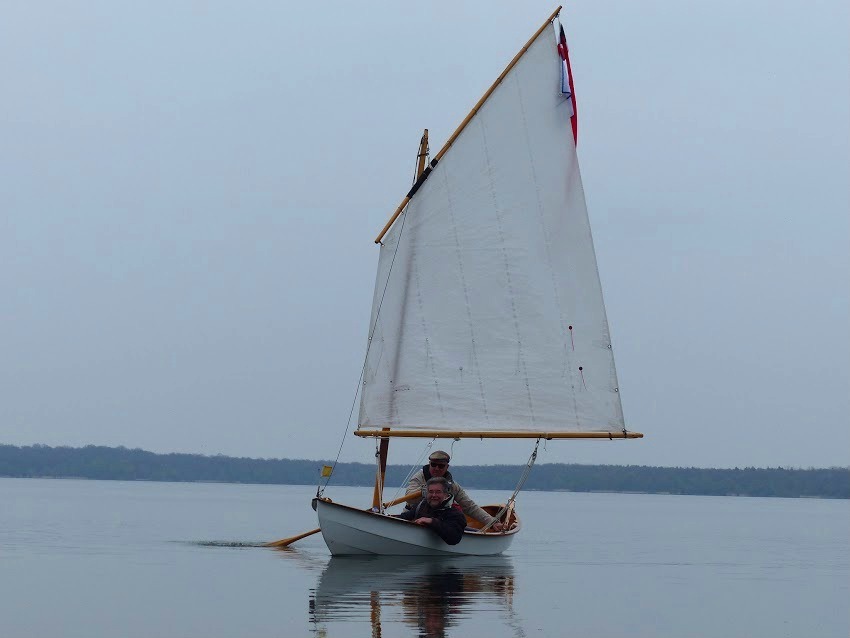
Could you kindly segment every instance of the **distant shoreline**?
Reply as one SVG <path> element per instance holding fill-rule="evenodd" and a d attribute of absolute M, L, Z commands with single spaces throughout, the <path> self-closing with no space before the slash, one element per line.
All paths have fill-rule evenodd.
<path fill-rule="evenodd" d="M 121 447 L 87 446 L 83 447 L 17 446 L 0 444 L 0 477 L 254 484 L 317 485 L 319 467 L 332 462 L 325 460 L 259 459 L 172 453 L 162 454 Z M 808 469 L 762 468 L 725 469 L 544 463 L 534 467 L 524 489 L 535 491 L 554 491 L 685 495 L 850 499 L 850 467 Z M 485 466 L 452 466 L 453 473 L 466 488 L 513 490 L 524 465 L 489 465 Z M 374 480 L 375 466 L 361 463 L 338 463 L 334 471 L 333 484 L 350 486 L 371 486 Z M 411 468 L 392 464 L 387 469 L 386 485 L 400 485 Z"/>
<path fill-rule="evenodd" d="M 764 496 L 732 493 L 724 494 L 676 493 L 663 491 L 652 492 L 632 490 L 606 490 L 600 489 L 574 490 L 561 488 L 555 489 L 534 488 L 524 487 L 523 491 L 530 492 L 576 493 L 595 494 L 657 495 L 662 496 L 697 496 L 720 497 L 769 498 L 810 499 L 839 500 L 850 499 L 850 496 L 812 496 L 808 495 L 790 496 Z M 215 480 L 173 480 L 138 478 L 133 479 L 119 478 L 93 478 L 77 476 L 13 476 L 0 474 L 0 479 L 8 478 L 13 479 L 102 481 L 169 483 L 215 484 L 224 485 L 284 485 L 299 486 L 308 485 L 313 486 L 317 483 L 275 483 Z M 464 483 L 467 487 L 488 490 L 497 489 Z M 373 487 L 362 485 L 338 484 L 342 487 Z"/>

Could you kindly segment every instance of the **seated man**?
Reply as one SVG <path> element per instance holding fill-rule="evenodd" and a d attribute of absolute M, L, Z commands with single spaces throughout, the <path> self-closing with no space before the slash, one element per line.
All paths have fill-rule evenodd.
<path fill-rule="evenodd" d="M 450 493 L 454 498 L 454 502 L 460 506 L 465 514 L 485 525 L 491 522 L 493 518 L 472 500 L 461 486 L 455 482 L 448 468 L 450 457 L 446 452 L 437 450 L 429 456 L 429 464 L 412 476 L 406 489 L 406 494 L 421 493 L 424 485 L 433 477 L 445 478 L 448 483 Z M 413 510 L 421 500 L 415 499 L 407 503 L 406 509 Z M 501 523 L 497 521 L 489 528 L 500 532 L 503 528 Z"/>
<path fill-rule="evenodd" d="M 453 500 L 448 491 L 448 482 L 443 478 L 431 478 L 426 483 L 427 497 L 419 502 L 415 509 L 404 510 L 398 517 L 432 529 L 449 545 L 458 544 L 462 538 L 466 523 L 464 515 L 457 509 L 453 507 Z"/>

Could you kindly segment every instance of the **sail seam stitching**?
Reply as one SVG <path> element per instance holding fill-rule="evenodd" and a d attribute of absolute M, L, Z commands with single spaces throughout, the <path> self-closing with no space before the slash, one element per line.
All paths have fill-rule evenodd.
<path fill-rule="evenodd" d="M 558 335 L 562 336 L 563 326 L 568 324 L 564 315 L 560 292 L 552 261 L 551 243 L 545 219 L 545 215 L 541 198 L 537 170 L 532 151 L 525 105 L 521 88 L 517 81 L 517 92 L 530 168 L 535 189 L 535 194 L 539 224 L 542 230 L 546 261 L 549 267 L 550 275 L 560 322 L 558 328 Z M 578 408 L 575 391 L 575 382 L 573 368 L 569 361 L 570 357 L 566 342 L 563 338 L 563 377 L 569 369 L 569 380 L 573 402 L 573 406 L 576 425 L 580 427 L 578 412 Z"/>
<path fill-rule="evenodd" d="M 529 408 L 529 416 L 532 424 L 536 423 L 534 407 L 531 393 L 527 367 L 523 351 L 522 336 L 519 325 L 514 286 L 511 274 L 509 257 L 508 257 L 503 220 L 503 214 L 498 203 L 490 151 L 487 140 L 487 133 L 483 122 L 479 122 L 479 128 L 482 133 L 483 149 L 496 225 L 505 273 L 508 295 L 517 343 L 517 354 L 518 372 L 522 373 L 525 382 L 527 399 Z"/>
<path fill-rule="evenodd" d="M 432 377 L 438 407 L 439 407 L 441 419 L 445 422 L 445 409 L 442 400 L 438 375 L 436 373 L 435 364 L 430 342 L 428 321 L 426 321 L 425 306 L 422 296 L 422 290 L 420 273 L 416 263 L 416 251 L 413 243 L 411 243 L 411 251 L 410 268 L 413 274 L 413 280 L 421 327 L 422 329 L 425 342 L 425 354 Z"/>
<path fill-rule="evenodd" d="M 453 233 L 459 273 L 464 296 L 465 306 L 471 342 L 471 353 L 474 373 L 478 381 L 479 391 L 486 423 L 490 423 L 490 419 L 484 384 L 479 363 L 476 339 L 476 334 L 472 317 L 469 295 L 469 289 L 463 262 L 460 242 L 451 188 L 448 178 L 448 170 L 443 171 L 447 202 L 447 209 Z M 461 369 L 461 382 L 462 380 L 462 367 Z"/>

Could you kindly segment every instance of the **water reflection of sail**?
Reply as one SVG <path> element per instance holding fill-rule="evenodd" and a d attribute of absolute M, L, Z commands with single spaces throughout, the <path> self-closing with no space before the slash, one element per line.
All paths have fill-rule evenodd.
<path fill-rule="evenodd" d="M 488 611 L 500 617 L 502 621 L 512 625 L 514 584 L 513 567 L 510 559 L 502 556 L 485 557 L 459 556 L 460 557 L 414 559 L 398 557 L 333 557 L 320 577 L 310 600 L 310 619 L 318 625 L 370 620 L 374 635 L 380 635 L 382 625 L 399 624 L 418 628 L 420 636 L 444 636 L 447 628 L 456 626 L 465 619 L 475 621 Z"/>

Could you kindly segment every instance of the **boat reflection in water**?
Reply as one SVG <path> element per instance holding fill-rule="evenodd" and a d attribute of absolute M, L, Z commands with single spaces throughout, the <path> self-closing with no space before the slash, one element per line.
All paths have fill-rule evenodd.
<path fill-rule="evenodd" d="M 431 638 L 447 636 L 447 630 L 466 622 L 480 633 L 487 626 L 503 634 L 505 625 L 517 627 L 518 636 L 522 634 L 513 610 L 514 580 L 513 567 L 509 558 L 502 556 L 481 557 L 469 556 L 445 557 L 343 557 L 332 557 L 319 578 L 310 599 L 310 616 L 317 635 L 339 635 L 329 629 L 335 623 L 371 622 L 373 636 L 381 636 L 385 630 L 406 629 L 398 635 L 410 635 L 410 627 L 418 628 L 418 635 Z"/>

